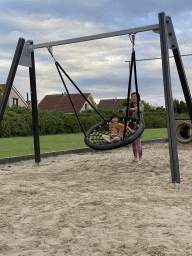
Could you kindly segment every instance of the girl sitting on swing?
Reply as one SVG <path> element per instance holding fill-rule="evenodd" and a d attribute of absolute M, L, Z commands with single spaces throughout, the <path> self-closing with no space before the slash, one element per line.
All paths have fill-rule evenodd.
<path fill-rule="evenodd" d="M 119 118 L 117 114 L 116 113 L 112 113 L 110 117 L 109 128 L 110 132 L 111 130 L 111 135 L 109 135 L 103 134 L 102 137 L 106 142 L 111 144 L 112 143 L 120 141 L 124 140 L 123 139 L 124 129 L 125 125 L 121 123 L 119 123 Z M 126 130 L 128 130 L 132 133 L 136 132 L 130 128 L 131 127 L 126 126 Z"/>

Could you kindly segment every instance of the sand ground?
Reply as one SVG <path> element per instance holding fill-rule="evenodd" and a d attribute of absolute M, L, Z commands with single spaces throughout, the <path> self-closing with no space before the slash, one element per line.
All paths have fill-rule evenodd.
<path fill-rule="evenodd" d="M 131 148 L 123 148 L 107 152 L 60 156 L 43 159 L 38 168 L 32 160 L 13 164 L 0 165 L 0 255 L 21 256 L 59 256 L 64 255 L 99 256 L 118 255 L 151 256 L 192 255 L 192 145 L 178 145 L 178 151 L 181 179 L 180 190 L 175 190 L 171 180 L 168 143 L 163 143 L 142 146 L 144 164 L 139 166 L 128 162 L 133 157 Z"/>

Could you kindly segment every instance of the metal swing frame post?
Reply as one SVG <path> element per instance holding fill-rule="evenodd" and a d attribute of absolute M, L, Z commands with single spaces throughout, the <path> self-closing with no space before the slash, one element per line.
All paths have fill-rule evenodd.
<path fill-rule="evenodd" d="M 36 83 L 35 64 L 34 51 L 32 50 L 30 54 L 31 56 L 31 67 L 29 67 L 30 86 L 31 93 L 32 111 L 33 127 L 34 147 L 35 157 L 35 161 L 38 165 L 41 160 L 40 157 L 40 151 L 39 132 L 38 117 L 37 100 Z M 29 40 L 28 42 L 31 46 L 33 45 L 33 41 Z"/>
<path fill-rule="evenodd" d="M 32 112 L 33 126 L 34 138 L 35 160 L 35 161 L 38 165 L 40 161 L 40 156 L 39 137 L 38 122 L 37 105 L 36 84 L 35 72 L 34 51 L 30 51 L 27 58 L 26 57 L 27 62 L 26 63 L 29 68 L 30 84 L 31 90 Z M 0 104 L 0 125 L 6 108 L 7 103 L 11 90 L 12 85 L 16 74 L 17 68 L 20 63 L 22 58 L 22 54 L 24 54 L 24 59 L 25 57 L 26 50 L 27 45 L 31 45 L 34 43 L 31 41 L 27 41 L 29 42 L 25 43 L 25 39 L 21 38 L 19 38 L 10 70 L 8 76 L 6 84 Z"/>
<path fill-rule="evenodd" d="M 169 38 L 171 47 L 175 61 L 177 69 L 181 84 L 187 107 L 188 107 L 188 112 L 192 123 L 192 101 L 191 94 L 189 88 L 187 79 L 182 61 L 181 55 L 179 49 L 179 48 L 176 37 L 172 22 L 171 17 L 167 16 L 166 18 L 166 22 L 169 32 Z"/>
<path fill-rule="evenodd" d="M 167 27 L 167 25 L 166 16 L 164 12 L 160 13 L 159 14 L 159 18 L 160 40 L 161 47 L 162 65 L 163 78 L 164 88 L 165 101 L 166 111 L 167 122 L 168 138 L 169 145 L 170 161 L 171 169 L 172 181 L 175 185 L 175 189 L 179 189 L 180 177 L 179 166 L 178 155 L 177 146 L 176 133 L 174 119 L 174 113 L 173 102 L 171 84 L 170 66 L 169 59 L 169 37 L 168 39 L 169 33 Z"/>
<path fill-rule="evenodd" d="M 12 63 L 7 79 L 2 98 L 0 102 L 0 124 L 1 124 L 8 100 L 13 83 L 19 63 L 22 53 L 23 48 L 25 43 L 25 39 L 21 38 L 19 38 L 18 43 L 16 47 L 16 48 Z"/>

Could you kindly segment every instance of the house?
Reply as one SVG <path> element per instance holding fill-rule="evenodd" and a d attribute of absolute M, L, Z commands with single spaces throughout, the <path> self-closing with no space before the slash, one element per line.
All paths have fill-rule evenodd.
<path fill-rule="evenodd" d="M 12 86 L 11 91 L 8 99 L 7 106 L 12 107 L 10 106 L 16 105 L 17 107 L 21 106 L 21 107 L 25 106 L 23 107 L 28 107 L 28 104 L 22 96 L 12 84 Z M 0 84 L 0 87 L 4 88 L 2 89 L 4 90 L 6 85 L 4 84 Z"/>
<path fill-rule="evenodd" d="M 106 99 L 100 100 L 99 104 L 97 106 L 98 108 L 105 109 L 114 109 L 114 110 L 119 108 L 119 104 L 120 106 L 121 102 L 123 99 L 120 99 L 114 98 L 116 99 Z"/>
<path fill-rule="evenodd" d="M 43 111 L 44 110 L 59 110 L 65 113 L 74 113 L 73 107 L 67 94 L 65 93 L 66 94 L 47 95 L 45 96 L 39 104 L 38 106 L 39 110 Z M 74 104 L 76 111 L 79 112 L 83 111 L 87 109 L 92 109 L 92 108 L 87 101 L 83 98 L 81 94 L 70 94 L 72 100 Z M 89 93 L 84 93 L 84 95 L 92 104 L 96 109 L 96 104 L 93 99 L 92 95 Z"/>

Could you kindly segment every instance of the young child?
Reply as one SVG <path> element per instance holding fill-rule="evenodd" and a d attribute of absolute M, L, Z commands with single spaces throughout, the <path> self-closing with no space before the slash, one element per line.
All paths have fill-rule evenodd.
<path fill-rule="evenodd" d="M 107 143 L 112 143 L 120 141 L 124 140 L 123 139 L 124 129 L 125 125 L 121 123 L 119 123 L 119 118 L 117 114 L 116 113 L 112 113 L 110 117 L 111 122 L 109 122 L 109 130 L 111 131 L 111 135 L 109 135 L 103 134 L 102 137 Z M 136 132 L 130 128 L 127 126 L 126 125 L 126 130 L 128 130 L 132 133 Z"/>

